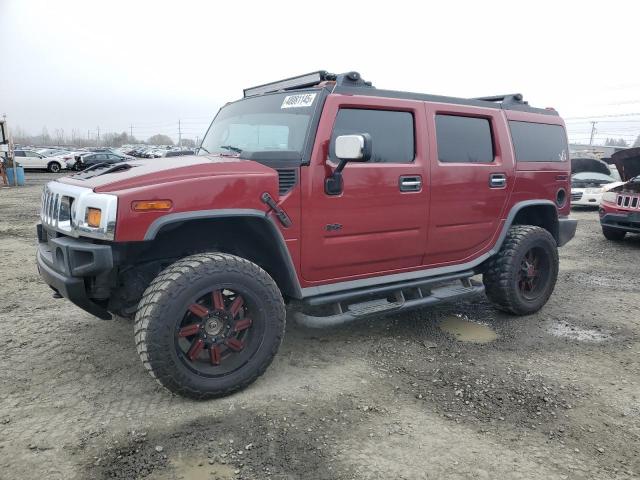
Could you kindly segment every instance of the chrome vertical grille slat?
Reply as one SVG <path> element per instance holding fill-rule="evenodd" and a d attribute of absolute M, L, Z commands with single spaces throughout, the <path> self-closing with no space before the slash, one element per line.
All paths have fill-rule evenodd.
<path fill-rule="evenodd" d="M 619 207 L 635 209 L 640 209 L 640 197 L 636 195 L 632 195 L 618 194 L 616 201 L 616 203 Z"/>

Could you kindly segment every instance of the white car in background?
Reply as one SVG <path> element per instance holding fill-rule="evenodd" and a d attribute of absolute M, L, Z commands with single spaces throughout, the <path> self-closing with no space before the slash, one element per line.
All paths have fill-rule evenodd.
<path fill-rule="evenodd" d="M 25 150 L 22 149 L 13 151 L 15 159 L 25 170 L 30 169 L 45 169 L 53 173 L 57 173 L 66 167 L 66 163 L 55 158 L 45 156 L 33 150 Z"/>
<path fill-rule="evenodd" d="M 571 206 L 588 206 L 595 207 L 599 206 L 602 200 L 602 195 L 609 190 L 624 183 L 613 176 L 598 172 L 581 172 L 571 175 Z"/>

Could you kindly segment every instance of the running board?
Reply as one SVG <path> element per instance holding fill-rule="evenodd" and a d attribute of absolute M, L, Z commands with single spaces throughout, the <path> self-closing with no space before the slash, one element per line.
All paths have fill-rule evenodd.
<path fill-rule="evenodd" d="M 457 282 L 443 285 L 433 286 L 422 284 L 418 286 L 410 285 L 394 291 L 386 298 L 380 298 L 351 304 L 345 307 L 341 301 L 333 303 L 335 314 L 323 316 L 313 316 L 300 311 L 293 312 L 294 320 L 301 325 L 311 328 L 320 328 L 334 326 L 369 317 L 401 312 L 417 308 L 453 301 L 484 293 L 483 285 L 468 278 L 464 278 Z"/>

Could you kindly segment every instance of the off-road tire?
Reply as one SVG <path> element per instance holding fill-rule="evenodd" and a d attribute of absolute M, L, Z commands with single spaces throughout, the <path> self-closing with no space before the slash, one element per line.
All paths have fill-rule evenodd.
<path fill-rule="evenodd" d="M 161 385 L 176 394 L 197 399 L 205 399 L 226 396 L 246 387 L 263 374 L 272 361 L 281 343 L 284 334 L 286 314 L 282 295 L 273 279 L 257 265 L 243 258 L 223 253 L 204 253 L 190 256 L 177 261 L 166 268 L 150 283 L 141 299 L 135 316 L 134 329 L 136 348 L 145 368 Z M 241 367 L 225 376 L 213 378 L 200 376 L 187 368 L 178 356 L 174 342 L 176 322 L 180 322 L 187 306 L 197 292 L 209 285 L 230 285 L 234 285 L 248 292 L 256 308 L 256 317 L 253 321 L 265 322 L 260 343 L 254 355 Z"/>
<path fill-rule="evenodd" d="M 614 241 L 622 241 L 625 237 L 627 232 L 623 230 L 602 226 L 602 232 L 604 236 L 607 240 Z"/>
<path fill-rule="evenodd" d="M 49 163 L 47 167 L 47 170 L 52 173 L 59 173 L 61 170 L 61 164 L 57 162 L 53 161 Z"/>
<path fill-rule="evenodd" d="M 499 252 L 487 262 L 483 275 L 483 281 L 487 298 L 500 310 L 517 315 L 526 315 L 534 313 L 545 305 L 554 289 L 558 274 L 559 264 L 556 240 L 548 231 L 541 227 L 526 225 L 517 225 L 510 228 Z M 535 299 L 528 299 L 524 297 L 518 286 L 518 276 L 524 256 L 534 247 L 548 256 L 549 264 L 549 273 L 539 294 Z"/>

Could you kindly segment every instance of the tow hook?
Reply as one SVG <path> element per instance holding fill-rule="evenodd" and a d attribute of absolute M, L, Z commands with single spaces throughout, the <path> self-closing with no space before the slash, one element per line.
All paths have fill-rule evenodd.
<path fill-rule="evenodd" d="M 278 219 L 282 225 L 286 228 L 290 227 L 292 224 L 291 220 L 285 211 L 281 208 L 278 205 L 268 192 L 264 192 L 261 196 L 261 201 L 267 205 L 270 209 L 267 213 L 270 211 L 274 211 Z"/>

